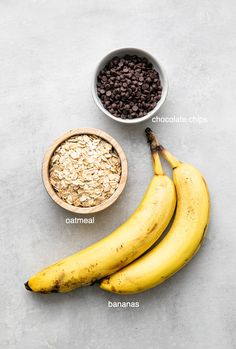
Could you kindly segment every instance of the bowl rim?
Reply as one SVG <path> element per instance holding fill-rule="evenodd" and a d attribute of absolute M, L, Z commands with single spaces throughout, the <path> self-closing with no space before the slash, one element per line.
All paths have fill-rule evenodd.
<path fill-rule="evenodd" d="M 135 124 L 143 122 L 149 119 L 154 116 L 164 103 L 166 99 L 168 94 L 169 86 L 167 75 L 165 70 L 160 62 L 156 59 L 154 55 L 147 51 L 139 48 L 131 47 L 122 47 L 111 51 L 104 56 L 98 63 L 94 71 L 91 88 L 93 99 L 98 108 L 107 116 L 116 121 L 122 123 L 127 124 Z M 98 71 L 101 69 L 101 65 L 109 58 L 110 59 L 112 58 L 109 56 L 114 56 L 118 54 L 124 53 L 127 51 L 134 51 L 134 54 L 141 55 L 148 58 L 152 60 L 158 68 L 158 72 L 163 76 L 162 85 L 163 89 L 161 97 L 154 109 L 153 109 L 143 117 L 132 119 L 124 119 L 118 118 L 113 115 L 107 110 L 105 108 L 100 101 L 100 99 L 97 94 L 96 85 Z"/>
<path fill-rule="evenodd" d="M 127 181 L 128 173 L 128 165 L 127 158 L 122 148 L 118 142 L 111 136 L 107 133 L 102 130 L 94 128 L 76 128 L 64 133 L 64 134 L 57 138 L 47 150 L 44 155 L 42 166 L 42 178 L 44 186 L 48 194 L 54 202 L 60 206 L 68 211 L 75 213 L 82 214 L 89 214 L 102 211 L 111 205 L 116 201 L 123 191 L 125 187 Z M 50 160 L 54 152 L 58 146 L 66 140 L 76 135 L 81 135 L 83 134 L 91 134 L 96 135 L 100 137 L 110 143 L 116 151 L 120 159 L 121 163 L 121 176 L 119 184 L 116 190 L 112 195 L 112 196 L 100 204 L 96 206 L 90 207 L 77 207 L 69 204 L 64 201 L 59 197 L 54 189 L 51 184 L 49 177 L 49 172 Z"/>

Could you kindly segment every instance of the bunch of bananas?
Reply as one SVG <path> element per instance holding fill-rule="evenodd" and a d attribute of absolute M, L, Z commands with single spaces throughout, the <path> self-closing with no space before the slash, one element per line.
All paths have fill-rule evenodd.
<path fill-rule="evenodd" d="M 154 287 L 167 279 L 184 266 L 194 255 L 200 247 L 207 229 L 210 207 L 208 190 L 204 179 L 197 169 L 190 165 L 179 161 L 167 150 L 160 144 L 151 129 L 147 128 L 146 133 L 151 150 L 153 162 L 154 174 L 142 201 L 131 217 L 111 234 L 105 238 L 85 249 L 54 264 L 34 275 L 25 284 L 26 289 L 37 293 L 68 292 L 76 288 L 98 282 L 101 288 L 107 291 L 121 294 L 138 293 Z M 158 152 L 168 161 L 173 170 L 173 177 L 174 185 L 170 178 L 164 174 Z M 174 221 L 169 231 L 159 244 L 150 250 L 151 246 L 157 241 L 169 223 L 174 213 L 176 204 L 176 193 L 177 195 L 177 206 Z"/>

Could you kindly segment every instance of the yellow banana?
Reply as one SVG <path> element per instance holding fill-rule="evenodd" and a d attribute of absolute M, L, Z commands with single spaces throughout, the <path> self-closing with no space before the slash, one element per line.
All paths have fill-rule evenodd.
<path fill-rule="evenodd" d="M 194 255 L 198 250 L 203 240 L 208 224 L 210 207 L 208 190 L 205 181 L 199 171 L 192 166 L 179 161 L 160 145 L 156 138 L 156 147 L 173 168 L 173 177 L 177 193 L 177 206 L 176 215 L 172 227 L 163 240 L 149 252 L 121 270 L 108 277 L 103 279 L 100 283 L 100 287 L 105 290 L 116 293 L 125 294 L 142 292 L 159 284 L 166 280 L 184 266 Z M 155 136 L 149 128 L 146 131 L 148 137 L 154 142 Z"/>
<path fill-rule="evenodd" d="M 67 292 L 79 287 L 91 284 L 105 276 L 110 275 L 128 264 L 140 256 L 155 243 L 167 226 L 175 210 L 176 198 L 175 190 L 173 182 L 163 172 L 157 151 L 153 153 L 154 175 L 142 201 L 136 210 L 130 218 L 110 235 L 87 248 L 52 265 L 33 276 L 29 280 L 25 285 L 26 289 L 35 292 L 43 293 L 62 292 Z"/>

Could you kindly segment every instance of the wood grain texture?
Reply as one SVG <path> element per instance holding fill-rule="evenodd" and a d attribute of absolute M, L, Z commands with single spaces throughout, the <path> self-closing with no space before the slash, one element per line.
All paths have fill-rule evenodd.
<path fill-rule="evenodd" d="M 112 137 L 108 134 L 101 130 L 92 128 L 77 128 L 79 129 L 74 129 L 64 134 L 53 142 L 53 143 L 46 152 L 43 160 L 42 169 L 42 175 L 43 183 L 47 192 L 54 202 L 63 208 L 74 213 L 83 214 L 89 214 L 101 211 L 113 204 L 118 198 L 124 189 L 127 181 L 128 173 L 128 165 L 126 156 L 123 150 L 117 141 Z M 62 200 L 57 194 L 53 188 L 50 182 L 49 176 L 49 172 L 50 160 L 54 152 L 58 146 L 66 140 L 73 136 L 84 134 L 90 134 L 98 136 L 111 144 L 118 154 L 121 162 L 121 176 L 120 181 L 118 187 L 112 196 L 99 205 L 92 207 L 77 207 L 69 204 Z"/>

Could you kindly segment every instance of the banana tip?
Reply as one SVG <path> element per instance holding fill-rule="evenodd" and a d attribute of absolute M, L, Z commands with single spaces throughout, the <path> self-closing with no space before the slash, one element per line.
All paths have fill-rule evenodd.
<path fill-rule="evenodd" d="M 26 290 L 31 291 L 32 291 L 31 287 L 29 285 L 27 280 L 26 284 L 25 282 L 24 285 L 26 289 Z"/>

